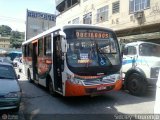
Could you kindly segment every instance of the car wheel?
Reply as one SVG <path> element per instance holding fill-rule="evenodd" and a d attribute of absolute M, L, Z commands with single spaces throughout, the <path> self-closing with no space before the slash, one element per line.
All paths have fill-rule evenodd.
<path fill-rule="evenodd" d="M 127 88 L 132 95 L 137 95 L 135 96 L 143 95 L 146 91 L 147 85 L 144 79 L 144 77 L 137 73 L 134 73 L 130 75 L 127 80 Z"/>

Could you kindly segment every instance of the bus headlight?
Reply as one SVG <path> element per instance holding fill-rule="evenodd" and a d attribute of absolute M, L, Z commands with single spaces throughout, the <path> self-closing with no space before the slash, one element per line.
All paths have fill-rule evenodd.
<path fill-rule="evenodd" d="M 72 75 L 67 74 L 67 80 L 68 80 L 74 84 L 84 85 L 83 84 L 82 82 L 81 79 L 76 78 Z"/>
<path fill-rule="evenodd" d="M 82 81 L 80 79 L 74 78 L 74 80 L 73 80 L 75 84 L 77 84 L 82 85 Z"/>

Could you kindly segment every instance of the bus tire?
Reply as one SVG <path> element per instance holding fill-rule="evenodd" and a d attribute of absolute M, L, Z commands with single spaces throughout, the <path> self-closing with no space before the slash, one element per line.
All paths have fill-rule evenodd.
<path fill-rule="evenodd" d="M 144 95 L 146 91 L 147 85 L 143 76 L 138 73 L 132 73 L 132 74 L 128 76 L 127 81 L 127 86 L 126 86 L 128 90 L 130 93 L 131 94 L 137 96 Z"/>
<path fill-rule="evenodd" d="M 30 83 L 34 82 L 33 81 L 31 78 L 31 75 L 29 71 L 28 70 L 28 74 L 27 78 Z"/>
<path fill-rule="evenodd" d="M 47 88 L 49 92 L 52 96 L 56 96 L 57 94 L 54 89 L 53 87 L 53 83 L 51 78 L 49 76 L 47 84 Z"/>

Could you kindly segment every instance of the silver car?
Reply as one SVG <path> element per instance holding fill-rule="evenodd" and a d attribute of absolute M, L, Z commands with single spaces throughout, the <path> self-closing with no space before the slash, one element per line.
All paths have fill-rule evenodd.
<path fill-rule="evenodd" d="M 0 62 L 0 110 L 9 110 L 11 109 L 17 112 L 19 110 L 21 99 L 21 90 L 18 80 L 19 76 L 17 76 L 15 71 L 12 65 L 7 63 Z"/>

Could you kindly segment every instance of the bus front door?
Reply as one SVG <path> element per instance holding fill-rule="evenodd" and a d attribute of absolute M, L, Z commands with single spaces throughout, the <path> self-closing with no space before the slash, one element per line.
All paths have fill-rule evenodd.
<path fill-rule="evenodd" d="M 61 45 L 60 36 L 54 37 L 54 38 L 53 42 L 54 41 L 53 45 L 54 45 L 53 55 L 53 59 L 54 73 L 54 86 L 56 91 L 62 92 L 62 71 L 61 67 L 62 63 L 62 56 Z"/>
<path fill-rule="evenodd" d="M 37 54 L 38 55 L 37 51 L 38 53 L 37 48 L 37 44 L 39 43 L 36 42 L 34 43 L 33 44 L 33 52 L 32 56 L 33 64 L 32 63 L 33 71 L 33 80 L 37 80 L 36 76 L 37 72 L 37 56 L 38 58 Z"/>

